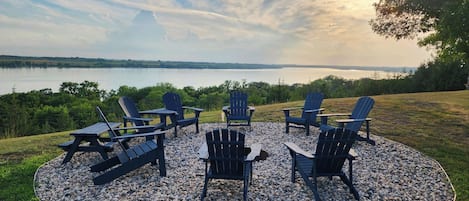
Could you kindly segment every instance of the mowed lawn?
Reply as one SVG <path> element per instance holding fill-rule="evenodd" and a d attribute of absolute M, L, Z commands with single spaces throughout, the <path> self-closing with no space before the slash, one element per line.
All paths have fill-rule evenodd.
<path fill-rule="evenodd" d="M 403 143 L 420 151 L 439 161 L 450 177 L 457 193 L 457 200 L 469 200 L 469 89 L 464 91 L 419 93 L 373 96 L 376 102 L 374 107 L 369 117 L 373 118 L 371 125 L 372 134 L 379 135 Z M 33 177 L 36 169 L 43 163 L 64 152 L 56 145 L 70 139 L 68 132 L 49 134 L 0 140 L 0 200 L 35 200 L 33 188 Z M 304 101 L 258 106 L 254 115 L 254 121 L 267 121 L 283 123 L 283 115 L 282 108 L 302 105 Z M 325 113 L 334 112 L 350 112 L 358 97 L 353 98 L 325 99 L 322 106 L 326 108 Z M 206 111 L 201 114 L 201 122 L 221 122 L 221 110 L 219 111 Z"/>

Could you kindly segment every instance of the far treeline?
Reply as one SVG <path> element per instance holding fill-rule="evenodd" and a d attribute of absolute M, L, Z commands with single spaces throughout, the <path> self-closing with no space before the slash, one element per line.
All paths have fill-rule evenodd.
<path fill-rule="evenodd" d="M 355 80 L 348 80 L 334 76 L 330 76 L 304 84 L 287 85 L 282 83 L 270 84 L 264 82 L 226 81 L 219 86 L 201 87 L 197 89 L 192 87 L 176 88 L 171 83 L 162 83 L 152 86 L 138 89 L 134 87 L 122 86 L 115 90 L 107 91 L 99 89 L 98 83 L 86 81 L 81 83 L 67 82 L 62 83 L 58 92 L 54 92 L 50 89 L 35 90 L 24 93 L 13 93 L 0 96 L 0 138 L 5 138 L 39 134 L 76 129 L 90 125 L 98 121 L 98 116 L 95 110 L 95 106 L 100 106 L 107 114 L 111 120 L 121 121 L 123 113 L 117 102 L 118 98 L 122 96 L 129 96 L 137 103 L 140 110 L 145 110 L 163 107 L 162 98 L 163 94 L 170 91 L 181 95 L 184 105 L 200 107 L 206 110 L 221 110 L 222 105 L 227 105 L 229 100 L 229 90 L 242 90 L 249 94 L 249 105 L 260 105 L 290 101 L 303 100 L 307 92 L 322 92 L 326 98 L 352 97 L 370 95 L 437 91 L 460 90 L 465 89 L 468 73 L 466 65 L 456 65 L 449 63 L 441 63 L 435 62 L 420 67 L 415 72 L 411 72 L 406 75 L 398 74 L 391 78 L 378 80 L 366 78 Z"/>
<path fill-rule="evenodd" d="M 114 59 L 94 58 L 66 57 L 30 57 L 20 56 L 0 55 L 0 68 L 46 68 L 50 67 L 67 68 L 142 68 L 183 68 L 204 69 L 208 68 L 215 69 L 240 69 L 281 68 L 281 65 L 255 64 L 229 63 L 194 62 L 174 61 L 167 61 L 135 60 L 131 59 L 121 60 Z"/>

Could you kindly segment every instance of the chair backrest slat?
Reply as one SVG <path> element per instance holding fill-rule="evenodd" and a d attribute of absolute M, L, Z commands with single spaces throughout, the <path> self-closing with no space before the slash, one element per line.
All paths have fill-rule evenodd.
<path fill-rule="evenodd" d="M 233 116 L 247 116 L 248 104 L 248 96 L 246 93 L 239 91 L 232 91 L 230 94 L 230 114 Z"/>
<path fill-rule="evenodd" d="M 108 132 L 111 138 L 112 139 L 118 136 L 119 136 L 112 128 L 108 120 L 103 112 L 99 106 L 97 106 L 96 109 L 102 121 L 104 121 L 108 128 L 109 129 Z M 121 150 L 126 150 L 126 146 L 124 146 L 124 145 L 120 140 L 116 140 L 121 148 L 123 149 Z M 128 152 L 123 152 L 127 154 L 127 158 L 130 158 L 127 153 Z"/>
<path fill-rule="evenodd" d="M 166 109 L 175 111 L 177 112 L 176 119 L 176 120 L 180 120 L 184 119 L 184 111 L 182 108 L 182 102 L 180 96 L 177 94 L 172 92 L 168 92 L 163 95 L 163 101 Z M 173 116 L 172 114 L 171 116 Z"/>
<path fill-rule="evenodd" d="M 234 130 L 222 129 L 217 129 L 206 133 L 206 140 L 208 148 L 210 167 L 213 175 L 222 175 L 243 176 L 244 149 L 245 138 L 244 134 L 238 132 Z"/>
<path fill-rule="evenodd" d="M 308 93 L 305 100 L 303 108 L 303 110 L 301 118 L 305 118 L 307 117 L 305 112 L 303 111 L 308 110 L 312 110 L 319 109 L 321 106 L 324 97 L 322 93 L 316 92 L 318 93 Z M 313 112 L 312 115 L 313 121 L 318 113 L 318 110 L 317 112 Z"/>
<path fill-rule="evenodd" d="M 129 117 L 140 118 L 141 116 L 137 107 L 136 106 L 135 102 L 130 98 L 125 96 L 119 98 L 118 102 L 125 115 Z M 136 121 L 132 121 L 135 127 L 136 126 L 144 126 L 145 124 L 145 122 L 140 120 Z"/>
<path fill-rule="evenodd" d="M 317 173 L 321 174 L 326 173 L 336 173 L 341 171 L 347 155 L 351 148 L 354 142 L 357 135 L 357 132 L 346 129 L 339 128 L 323 131 L 320 133 L 316 149 L 315 156 L 317 160 L 316 165 L 316 169 Z"/>
<path fill-rule="evenodd" d="M 359 99 L 355 105 L 350 118 L 353 119 L 366 119 L 374 104 L 374 100 L 371 97 L 365 96 L 360 98 Z M 346 128 L 353 131 L 358 131 L 362 125 L 364 123 L 362 122 L 357 122 L 355 123 L 347 123 L 345 128 Z"/>

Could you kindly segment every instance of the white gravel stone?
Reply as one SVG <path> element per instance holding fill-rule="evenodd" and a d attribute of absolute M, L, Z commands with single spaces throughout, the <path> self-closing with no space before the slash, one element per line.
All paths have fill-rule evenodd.
<path fill-rule="evenodd" d="M 160 177 L 157 166 L 148 164 L 114 180 L 104 185 L 93 185 L 92 178 L 100 174 L 90 172 L 89 167 L 103 159 L 96 153 L 76 153 L 70 162 L 64 165 L 61 164 L 64 154 L 46 163 L 37 170 L 35 177 L 35 192 L 40 200 L 198 200 L 203 187 L 205 163 L 198 159 L 197 150 L 204 140 L 204 133 L 215 128 L 225 128 L 225 124 L 213 124 L 200 124 L 201 130 L 200 134 L 195 134 L 192 126 L 178 130 L 178 137 L 174 137 L 171 129 L 165 141 L 165 150 L 167 173 L 167 177 Z M 353 163 L 354 184 L 359 192 L 361 200 L 440 200 L 445 201 L 452 200 L 454 196 L 453 188 L 444 171 L 436 161 L 405 145 L 372 134 L 371 138 L 376 141 L 376 147 L 365 142 L 357 141 L 353 147 L 359 156 Z M 289 134 L 285 134 L 284 123 L 257 122 L 252 124 L 252 129 L 246 128 L 232 128 L 242 130 L 246 135 L 246 144 L 261 143 L 264 149 L 269 155 L 267 160 L 254 162 L 253 180 L 248 193 L 249 200 L 313 200 L 313 194 L 297 173 L 296 183 L 291 183 L 291 158 L 283 142 L 293 142 L 308 151 L 314 151 L 317 140 L 317 130 L 313 129 L 311 136 L 305 136 L 304 130 L 298 129 L 291 129 Z M 242 181 L 212 180 L 209 184 L 206 200 L 243 200 Z M 323 200 L 354 200 L 348 188 L 339 178 L 319 178 L 318 183 L 318 191 Z M 111 157 L 121 150 L 117 146 Z M 348 164 L 343 167 L 348 171 Z"/>

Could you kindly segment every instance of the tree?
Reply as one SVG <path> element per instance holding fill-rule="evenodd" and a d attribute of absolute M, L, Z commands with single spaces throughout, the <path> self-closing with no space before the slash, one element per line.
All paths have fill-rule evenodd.
<path fill-rule="evenodd" d="M 370 21 L 373 31 L 384 36 L 399 39 L 413 38 L 423 33 L 429 33 L 417 43 L 422 46 L 433 47 L 437 54 L 435 60 L 421 66 L 415 73 L 414 78 L 422 82 L 416 82 L 421 87 L 415 91 L 450 90 L 455 90 L 463 88 L 468 76 L 469 48 L 469 16 L 469 0 L 382 0 L 374 4 L 376 11 L 376 18 Z M 448 75 L 458 75 L 455 77 L 448 77 Z"/>
<path fill-rule="evenodd" d="M 453 5 L 458 5 L 465 0 L 381 0 L 374 4 L 376 12 L 376 18 L 371 20 L 370 23 L 372 27 L 372 30 L 381 35 L 398 39 L 413 38 L 422 33 L 426 33 L 434 30 L 439 21 L 441 14 L 448 11 L 447 8 Z"/>
<path fill-rule="evenodd" d="M 420 45 L 430 45 L 436 47 L 440 58 L 448 60 L 449 62 L 458 61 L 462 64 L 467 64 L 469 59 L 469 1 L 466 0 L 459 4 L 453 4 L 446 7 L 449 11 L 441 14 L 439 18 L 439 22 L 435 25 L 435 32 L 419 42 Z"/>

